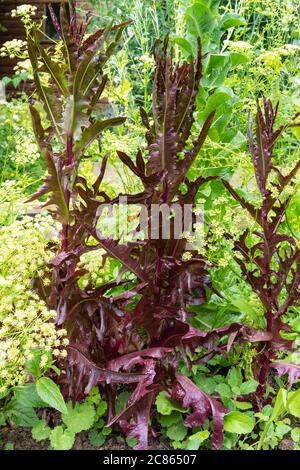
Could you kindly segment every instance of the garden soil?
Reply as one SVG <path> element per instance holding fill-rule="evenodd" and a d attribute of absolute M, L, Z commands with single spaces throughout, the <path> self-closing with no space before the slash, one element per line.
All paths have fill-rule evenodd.
<path fill-rule="evenodd" d="M 13 444 L 13 450 L 47 450 L 49 447 L 49 441 L 47 440 L 40 442 L 36 442 L 32 437 L 30 428 L 20 427 L 5 427 L 0 430 L 0 450 L 4 449 L 7 444 Z M 124 436 L 117 436 L 109 437 L 103 446 L 96 448 L 89 443 L 88 436 L 88 432 L 83 432 L 77 435 L 73 449 L 78 450 L 123 450 L 130 449 L 126 443 Z M 166 450 L 170 448 L 167 442 L 163 436 L 160 436 L 155 439 L 150 437 L 149 441 L 149 449 L 162 450 Z"/>

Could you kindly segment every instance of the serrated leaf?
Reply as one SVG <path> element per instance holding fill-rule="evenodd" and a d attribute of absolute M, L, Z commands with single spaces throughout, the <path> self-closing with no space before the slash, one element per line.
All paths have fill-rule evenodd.
<path fill-rule="evenodd" d="M 218 394 L 219 393 L 222 398 L 231 398 L 232 394 L 232 392 L 230 388 L 227 384 L 223 383 L 222 383 L 215 386 L 215 390 Z"/>
<path fill-rule="evenodd" d="M 178 412 L 173 411 L 170 415 L 157 415 L 159 416 L 157 418 L 162 427 L 169 427 L 172 425 L 181 421 L 181 414 Z"/>
<path fill-rule="evenodd" d="M 256 391 L 258 384 L 258 383 L 256 380 L 252 379 L 243 383 L 239 386 L 240 394 L 242 395 L 246 395 L 252 393 L 253 393 Z"/>
<path fill-rule="evenodd" d="M 107 410 L 107 403 L 105 401 L 101 401 L 96 409 L 96 416 L 99 418 L 105 415 L 105 414 Z"/>
<path fill-rule="evenodd" d="M 33 439 L 34 439 L 38 442 L 49 438 L 51 433 L 51 429 L 44 420 L 41 420 L 35 424 L 32 428 L 31 431 Z"/>
<path fill-rule="evenodd" d="M 187 429 L 181 419 L 181 424 L 180 422 L 172 425 L 173 426 L 168 427 L 166 431 L 166 434 L 168 438 L 174 441 L 181 441 L 186 437 L 187 433 Z"/>
<path fill-rule="evenodd" d="M 88 435 L 89 441 L 91 445 L 97 448 L 103 445 L 105 441 L 105 437 L 102 432 L 98 432 L 96 428 L 92 428 L 94 429 L 91 429 Z"/>
<path fill-rule="evenodd" d="M 45 148 L 42 151 L 48 171 L 48 176 L 44 179 L 44 183 L 39 190 L 30 197 L 26 202 L 31 202 L 49 193 L 50 193 L 50 197 L 43 207 L 53 204 L 57 207 L 57 213 L 59 220 L 63 223 L 67 224 L 69 219 L 69 209 L 66 200 L 63 188 L 61 165 L 62 162 L 58 159 Z"/>
<path fill-rule="evenodd" d="M 86 403 L 81 404 L 77 403 L 73 409 L 71 401 L 67 403 L 67 414 L 62 414 L 62 419 L 66 426 L 75 433 L 78 433 L 84 430 L 90 429 L 94 422 L 95 414 L 95 410 L 93 405 Z"/>
<path fill-rule="evenodd" d="M 67 413 L 66 405 L 63 397 L 58 386 L 48 377 L 42 377 L 36 381 L 36 386 L 37 392 L 41 399 L 51 407 L 63 413 Z"/>
<path fill-rule="evenodd" d="M 50 441 L 51 445 L 54 450 L 68 450 L 72 449 L 75 440 L 75 436 L 74 432 L 73 432 L 68 429 L 64 430 L 65 429 L 61 426 L 56 426 L 52 431 L 50 435 Z"/>
<path fill-rule="evenodd" d="M 250 433 L 253 429 L 255 424 L 254 420 L 249 416 L 241 412 L 237 411 L 233 411 L 224 416 L 224 430 L 230 433 L 241 434 L 246 434 Z"/>
<path fill-rule="evenodd" d="M 58 101 L 53 92 L 52 89 L 46 87 L 42 85 L 40 78 L 40 74 L 38 61 L 38 57 L 36 47 L 33 41 L 28 34 L 27 40 L 29 57 L 32 65 L 33 70 L 33 74 L 36 87 L 39 96 L 43 102 L 44 108 L 48 118 L 53 125 L 54 128 L 58 137 L 61 138 L 59 127 L 59 121 L 62 119 L 58 112 L 59 101 Z"/>

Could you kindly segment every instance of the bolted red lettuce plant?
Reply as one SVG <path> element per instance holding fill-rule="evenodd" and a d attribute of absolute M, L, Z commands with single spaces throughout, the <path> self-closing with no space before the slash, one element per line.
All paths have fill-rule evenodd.
<path fill-rule="evenodd" d="M 288 373 L 290 386 L 300 376 L 300 367 L 280 360 L 279 351 L 293 351 L 293 342 L 282 337 L 281 332 L 290 331 L 289 325 L 283 321 L 283 317 L 291 306 L 300 306 L 300 250 L 294 237 L 284 232 L 283 223 L 285 219 L 285 215 L 291 196 L 291 191 L 285 191 L 288 185 L 292 185 L 300 165 L 300 160 L 286 176 L 275 164 L 274 149 L 278 139 L 286 128 L 299 125 L 294 122 L 275 129 L 275 123 L 278 111 L 278 104 L 274 107 L 270 100 L 264 99 L 262 107 L 257 103 L 256 128 L 256 141 L 254 140 L 251 115 L 249 121 L 249 143 L 257 185 L 261 198 L 261 205 L 257 208 L 243 198 L 227 181 L 223 181 L 224 185 L 235 199 L 245 208 L 256 223 L 256 229 L 251 233 L 247 229 L 235 243 L 236 259 L 247 281 L 260 299 L 265 310 L 266 328 L 264 332 L 254 332 L 247 338 L 254 342 L 258 341 L 258 353 L 254 362 L 254 372 L 259 382 L 257 393 L 258 398 L 262 397 L 265 391 L 271 369 L 276 369 L 280 375 Z"/>
<path fill-rule="evenodd" d="M 195 386 L 192 382 L 176 372 L 176 366 L 182 354 L 189 363 L 187 351 L 193 352 L 199 344 L 211 351 L 219 337 L 231 335 L 231 345 L 240 327 L 235 325 L 210 332 L 197 330 L 188 324 L 188 305 L 205 302 L 206 291 L 210 286 L 207 262 L 194 251 L 188 260 L 184 257 L 187 247 L 186 240 L 175 235 L 174 215 L 170 214 L 170 237 L 163 238 L 163 218 L 155 222 L 152 211 L 153 205 L 164 204 L 168 207 L 175 201 L 181 210 L 188 204 L 192 209 L 192 222 L 195 218 L 194 207 L 197 190 L 205 180 L 201 176 L 194 181 L 188 180 L 187 173 L 205 141 L 215 113 L 210 114 L 198 136 L 192 140 L 193 112 L 202 74 L 200 42 L 196 60 L 179 65 L 173 64 L 172 51 L 168 52 L 168 42 L 155 47 L 155 73 L 153 89 L 153 125 L 145 111 L 141 109 L 141 117 L 146 129 L 148 148 L 146 159 L 139 150 L 134 161 L 120 150 L 119 157 L 140 180 L 144 188 L 141 192 L 111 199 L 101 188 L 107 157 L 103 161 L 98 177 L 92 186 L 77 171 L 87 148 L 106 128 L 124 123 L 122 116 L 99 121 L 96 112 L 101 105 L 101 97 L 107 81 L 103 68 L 116 45 L 126 24 L 106 28 L 85 39 L 87 21 L 78 21 L 74 7 L 74 2 L 70 2 L 70 20 L 63 6 L 59 22 L 52 11 L 53 22 L 63 44 L 64 58 L 59 62 L 51 60 L 51 52 L 42 49 L 37 32 L 34 28 L 28 34 L 28 50 L 33 69 L 36 92 L 43 105 L 45 117 L 39 113 L 36 105 L 30 108 L 35 132 L 48 172 L 43 185 L 31 200 L 47 195 L 46 205 L 61 224 L 60 247 L 50 264 L 52 281 L 47 288 L 40 279 L 34 285 L 51 308 L 57 311 L 56 323 L 67 328 L 70 343 L 61 384 L 65 394 L 71 396 L 74 401 L 82 399 L 94 385 L 101 384 L 109 402 L 109 425 L 118 422 L 127 435 L 138 438 L 137 449 L 146 448 L 151 410 L 157 393 L 163 390 L 171 397 L 191 409 L 192 414 L 185 420 L 188 427 L 201 426 L 208 417 L 212 415 L 213 424 L 212 447 L 217 450 L 222 444 L 223 418 L 226 411 L 215 397 L 210 397 Z M 103 236 L 99 228 L 101 210 L 108 204 L 112 206 L 119 204 L 121 197 L 126 196 L 129 204 L 142 204 L 146 209 L 146 220 L 141 230 L 151 226 L 150 237 L 125 243 Z M 123 267 L 117 280 L 96 288 L 91 285 L 81 288 L 79 281 L 86 271 L 78 266 L 83 253 L 103 248 L 107 255 L 118 260 Z M 132 394 L 124 410 L 115 415 L 115 399 L 120 383 L 132 387 Z M 136 281 L 129 281 L 123 275 L 126 271 L 134 274 Z M 112 295 L 111 288 L 122 286 L 122 294 Z M 157 236 L 151 236 L 154 225 Z"/>

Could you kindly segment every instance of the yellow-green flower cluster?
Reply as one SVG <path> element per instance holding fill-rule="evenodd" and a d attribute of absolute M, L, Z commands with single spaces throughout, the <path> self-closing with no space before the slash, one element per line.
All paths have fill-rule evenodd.
<path fill-rule="evenodd" d="M 0 49 L 0 56 L 3 57 L 9 56 L 7 57 L 11 58 L 25 58 L 28 56 L 27 51 L 27 42 L 20 39 L 15 39 L 8 41 L 4 42 L 1 48 Z"/>
<path fill-rule="evenodd" d="M 53 321 L 57 312 L 48 309 L 44 302 L 31 290 L 33 278 L 40 276 L 42 280 L 47 273 L 45 267 L 46 263 L 50 260 L 53 255 L 47 248 L 47 244 L 55 235 L 55 227 L 51 217 L 41 214 L 34 217 L 25 216 L 22 220 L 18 220 L 11 224 L 0 228 L 0 296 L 1 300 L 0 307 L 0 394 L 5 394 L 11 386 L 23 383 L 26 379 L 25 362 L 31 358 L 33 349 L 38 349 L 46 353 L 51 351 L 54 356 L 66 356 L 65 346 L 67 345 L 66 333 L 63 329 L 57 332 Z"/>
<path fill-rule="evenodd" d="M 16 142 L 16 148 L 15 161 L 17 165 L 22 166 L 35 163 L 36 161 L 40 156 L 39 150 L 37 144 L 33 142 L 28 141 L 28 137 L 24 135 L 25 136 L 20 136 L 20 137 Z"/>
<path fill-rule="evenodd" d="M 37 7 L 33 5 L 27 4 L 17 6 L 15 10 L 14 8 L 11 12 L 11 17 L 14 18 L 19 17 L 26 28 L 27 27 L 31 27 L 33 23 L 32 17 L 34 17 L 37 11 Z"/>
<path fill-rule="evenodd" d="M 90 282 L 95 285 L 101 285 L 103 282 L 111 280 L 109 275 L 105 275 L 105 271 L 103 269 L 103 258 L 104 250 L 98 250 L 90 252 L 83 254 L 80 261 L 80 266 L 88 271 L 88 275 L 83 278 L 82 283 L 82 288 Z"/>
<path fill-rule="evenodd" d="M 39 152 L 32 129 L 31 122 L 28 118 L 28 104 L 24 102 L 11 99 L 7 102 L 0 105 L 0 127 L 1 131 L 0 150 L 1 154 L 6 156 L 4 168 L 3 180 L 7 179 L 16 178 L 20 169 L 27 165 L 34 165 L 39 157 Z M 41 176 L 43 175 L 41 167 L 39 171 Z M 29 178 L 30 173 L 27 174 Z"/>
<path fill-rule="evenodd" d="M 246 54 L 244 55 L 251 55 L 252 51 L 253 51 L 253 47 L 249 42 L 245 41 L 228 41 L 227 44 L 229 50 L 234 52 Z"/>

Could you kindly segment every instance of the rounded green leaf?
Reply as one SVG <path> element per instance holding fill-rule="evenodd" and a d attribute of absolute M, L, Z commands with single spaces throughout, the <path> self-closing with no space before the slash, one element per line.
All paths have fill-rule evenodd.
<path fill-rule="evenodd" d="M 41 377 L 36 383 L 36 388 L 37 392 L 41 399 L 51 407 L 63 413 L 67 413 L 66 405 L 63 397 L 58 387 L 50 378 L 46 377 Z"/>
<path fill-rule="evenodd" d="M 291 436 L 294 442 L 299 443 L 300 441 L 300 428 L 293 428 L 291 432 Z"/>
<path fill-rule="evenodd" d="M 254 420 L 250 416 L 238 411 L 234 411 L 227 414 L 224 418 L 224 430 L 230 433 L 241 434 L 246 434 L 252 432 L 255 424 Z"/>
<path fill-rule="evenodd" d="M 44 420 L 40 420 L 33 426 L 31 431 L 33 439 L 39 442 L 48 438 L 50 438 L 49 437 L 51 433 L 51 429 Z"/>
<path fill-rule="evenodd" d="M 51 433 L 50 437 L 50 441 L 51 445 L 54 450 L 70 450 L 73 446 L 75 439 L 75 434 L 71 431 L 68 429 L 64 430 L 62 426 L 56 426 Z"/>
<path fill-rule="evenodd" d="M 176 441 L 181 441 L 185 438 L 187 433 L 187 429 L 184 425 L 182 421 L 181 423 L 177 423 L 167 428 L 166 434 L 169 439 Z"/>
<path fill-rule="evenodd" d="M 81 403 L 83 404 L 76 403 L 75 407 L 73 407 L 71 402 L 68 402 L 67 413 L 62 415 L 62 419 L 65 425 L 74 433 L 78 433 L 84 430 L 90 429 L 94 423 L 95 415 L 95 410 L 93 405 L 88 403 Z"/>

